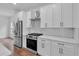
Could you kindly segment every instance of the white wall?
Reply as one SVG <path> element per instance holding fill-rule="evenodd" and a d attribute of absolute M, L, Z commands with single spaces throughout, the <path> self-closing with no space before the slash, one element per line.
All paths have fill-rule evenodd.
<path fill-rule="evenodd" d="M 4 8 L 4 6 L 3 6 L 1 7 L 0 8 L 0 38 L 10 37 L 10 21 L 12 16 L 13 18 L 13 16 L 15 13 L 15 11 L 7 8 L 8 7 Z"/>
<path fill-rule="evenodd" d="M 0 5 L 0 15 L 5 16 L 13 16 L 15 12 L 15 10 L 13 10 L 7 7 L 2 6 L 2 8 Z"/>
<path fill-rule="evenodd" d="M 0 16 L 0 38 L 3 38 L 8 37 L 9 24 L 9 18 L 5 16 Z"/>
<path fill-rule="evenodd" d="M 9 18 L 9 21 L 8 26 L 9 24 L 8 28 L 9 28 L 8 32 L 8 36 L 12 38 L 14 37 L 14 27 L 17 20 L 17 13 L 14 14 L 14 15 Z M 13 24 L 12 26 L 10 25 Z M 12 27 L 13 27 L 13 28 L 12 29 Z"/>

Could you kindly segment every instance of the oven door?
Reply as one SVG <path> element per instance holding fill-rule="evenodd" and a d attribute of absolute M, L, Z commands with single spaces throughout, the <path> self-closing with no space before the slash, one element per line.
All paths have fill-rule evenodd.
<path fill-rule="evenodd" d="M 37 40 L 35 40 L 27 38 L 27 42 L 26 45 L 27 43 L 27 48 L 29 48 L 35 51 L 37 51 Z"/>

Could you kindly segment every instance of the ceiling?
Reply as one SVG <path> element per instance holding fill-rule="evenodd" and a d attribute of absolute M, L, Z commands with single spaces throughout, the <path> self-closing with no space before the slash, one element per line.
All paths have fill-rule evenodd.
<path fill-rule="evenodd" d="M 4 8 L 11 10 L 26 10 L 26 11 L 30 9 L 31 9 L 42 6 L 49 4 L 50 3 L 15 3 L 17 4 L 9 3 L 0 3 L 0 10 L 2 8 L 6 9 Z"/>
<path fill-rule="evenodd" d="M 50 4 L 50 3 L 16 3 L 16 4 L 13 4 L 13 3 L 0 3 L 0 16 L 2 13 L 4 15 L 6 13 L 7 13 L 6 16 L 10 16 L 10 13 L 12 15 L 14 12 L 18 12 L 18 11 L 24 10 L 27 11 L 34 8 L 41 7 L 41 6 L 47 5 L 47 4 Z M 9 14 L 8 14 L 9 13 Z M 7 14 L 8 14 L 8 15 Z"/>
<path fill-rule="evenodd" d="M 49 4 L 50 3 L 19 3 L 18 5 L 17 3 L 15 9 L 24 10 L 26 10 L 27 12 L 27 10 L 39 7 Z"/>

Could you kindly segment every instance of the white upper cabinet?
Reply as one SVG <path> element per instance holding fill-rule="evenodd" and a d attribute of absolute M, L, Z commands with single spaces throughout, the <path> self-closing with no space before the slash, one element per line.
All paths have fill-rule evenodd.
<path fill-rule="evenodd" d="M 45 6 L 40 8 L 41 22 L 41 28 L 46 28 L 59 27 L 73 27 L 72 22 L 72 5 L 73 4 L 69 3 L 64 4 L 66 3 L 62 4 L 58 3 L 59 4 L 53 4 Z"/>
<path fill-rule="evenodd" d="M 42 8 L 40 8 L 40 13 L 41 21 L 41 25 L 40 23 L 41 28 L 46 28 L 47 27 L 46 23 L 47 25 L 46 14 L 46 8 L 44 7 Z"/>
<path fill-rule="evenodd" d="M 49 5 L 42 7 L 40 12 L 42 13 L 40 13 L 41 17 L 41 28 L 49 28 L 56 27 L 60 27 L 61 15 L 61 4 L 52 4 L 50 5 Z"/>
<path fill-rule="evenodd" d="M 73 27 L 72 22 L 72 3 L 64 3 L 60 6 L 62 6 L 62 11 L 61 9 L 62 13 L 61 15 L 63 24 L 61 25 L 64 27 Z"/>
<path fill-rule="evenodd" d="M 78 11 L 79 7 L 78 9 L 79 5 L 79 4 L 73 4 L 72 6 L 72 3 L 60 3 L 62 4 L 58 3 L 53 4 L 48 5 L 35 9 L 34 9 L 30 11 L 26 12 L 26 15 L 25 12 L 21 11 L 23 12 L 19 12 L 19 16 L 18 14 L 19 20 L 23 20 L 23 18 L 26 22 L 26 27 L 28 27 L 26 28 L 31 27 L 31 20 L 37 18 L 37 17 L 41 18 L 40 21 L 40 27 L 43 28 L 47 28 L 60 27 L 72 28 L 73 26 L 73 22 L 75 27 L 79 27 L 78 22 L 78 13 L 79 15 Z M 75 20 L 77 21 L 73 21 L 73 19 Z"/>
<path fill-rule="evenodd" d="M 41 21 L 41 28 L 48 28 L 52 27 L 54 23 L 53 24 L 54 16 L 54 10 L 52 5 L 47 5 L 49 6 L 45 6 L 41 8 L 40 7 L 40 11 Z"/>
<path fill-rule="evenodd" d="M 74 3 L 73 6 L 73 21 L 74 25 L 73 23 L 74 27 L 75 28 L 79 28 L 79 4 L 78 3 Z"/>
<path fill-rule="evenodd" d="M 41 14 L 40 12 L 41 18 L 41 28 L 49 28 L 56 27 L 60 27 L 61 17 L 61 4 L 50 4 L 52 5 L 48 5 L 41 8 Z"/>
<path fill-rule="evenodd" d="M 61 17 L 61 4 L 52 4 L 53 8 L 53 15 L 52 15 L 54 18 L 52 22 L 53 24 L 54 22 L 54 26 L 51 27 L 60 27 Z"/>

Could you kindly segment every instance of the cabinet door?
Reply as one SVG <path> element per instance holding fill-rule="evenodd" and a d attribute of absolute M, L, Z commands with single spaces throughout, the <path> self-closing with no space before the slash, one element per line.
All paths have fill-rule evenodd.
<path fill-rule="evenodd" d="M 48 9 L 47 12 L 47 17 L 46 15 L 47 19 L 46 17 L 48 23 L 47 26 L 48 28 L 53 27 L 60 27 L 61 17 L 61 4 L 51 4 L 53 5 L 49 5 L 47 9 Z"/>
<path fill-rule="evenodd" d="M 75 50 L 74 46 L 69 45 L 65 45 L 63 48 L 63 55 L 66 56 L 74 56 L 75 54 Z"/>
<path fill-rule="evenodd" d="M 47 39 L 47 40 L 45 39 L 46 40 L 45 49 L 44 52 L 46 52 L 45 54 L 46 56 L 50 56 L 50 50 L 51 50 L 51 41 Z M 46 51 L 47 51 L 47 52 Z"/>
<path fill-rule="evenodd" d="M 54 25 L 53 26 L 54 22 L 53 24 L 54 20 L 53 22 L 54 18 L 54 14 L 53 5 L 49 5 L 44 8 L 46 8 L 46 12 L 45 16 L 46 18 L 47 28 L 52 28 Z"/>
<path fill-rule="evenodd" d="M 50 54 L 50 49 L 51 45 L 50 47 L 50 41 L 46 39 L 40 38 L 39 38 L 37 42 L 37 50 L 39 54 L 45 56 L 49 56 Z"/>
<path fill-rule="evenodd" d="M 46 18 L 46 10 L 43 6 L 43 8 L 40 8 L 40 12 L 41 22 L 40 27 L 42 28 L 46 28 L 47 24 L 46 26 L 47 23 L 45 22 L 47 21 Z"/>
<path fill-rule="evenodd" d="M 52 56 L 60 56 L 62 53 L 62 46 L 61 46 L 56 42 L 54 42 L 52 41 L 51 53 Z"/>
<path fill-rule="evenodd" d="M 74 28 L 79 28 L 79 4 L 78 3 L 74 3 L 73 6 L 73 20 Z"/>
<path fill-rule="evenodd" d="M 60 27 L 61 17 L 61 4 L 54 4 L 53 7 L 54 12 L 53 10 L 54 14 L 54 19 L 53 24 L 54 22 L 54 27 Z"/>
<path fill-rule="evenodd" d="M 72 27 L 72 3 L 63 3 L 62 6 L 62 13 L 61 11 L 62 15 L 61 14 L 62 17 L 63 27 Z"/>
<path fill-rule="evenodd" d="M 45 28 L 48 27 L 46 28 L 55 27 L 60 27 L 61 17 L 61 4 L 50 4 L 52 5 L 48 5 L 41 8 L 41 13 L 40 11 L 41 15 L 40 13 L 41 17 L 41 28 Z"/>

